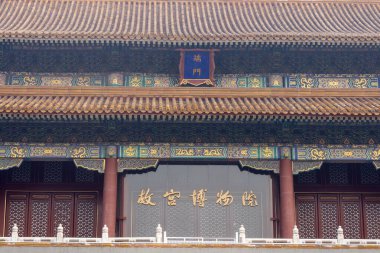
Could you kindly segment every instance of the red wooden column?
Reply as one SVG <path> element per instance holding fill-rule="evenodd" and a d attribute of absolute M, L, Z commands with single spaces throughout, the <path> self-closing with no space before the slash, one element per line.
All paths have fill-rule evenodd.
<path fill-rule="evenodd" d="M 281 238 L 292 238 L 292 230 L 296 222 L 295 215 L 296 211 L 295 210 L 295 199 L 293 181 L 292 162 L 289 158 L 284 158 L 280 160 L 280 234 Z"/>
<path fill-rule="evenodd" d="M 106 158 L 105 165 L 104 179 L 103 192 L 103 200 L 102 209 L 103 213 L 102 226 L 107 225 L 109 232 L 109 237 L 114 237 L 115 235 L 116 220 L 117 200 L 117 158 Z"/>

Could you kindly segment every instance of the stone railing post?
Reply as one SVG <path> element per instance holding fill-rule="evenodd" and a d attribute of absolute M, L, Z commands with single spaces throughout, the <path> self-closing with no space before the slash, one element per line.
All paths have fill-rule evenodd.
<path fill-rule="evenodd" d="M 163 234 L 163 243 L 168 243 L 166 231 L 164 231 Z"/>
<path fill-rule="evenodd" d="M 162 238 L 163 240 L 162 235 L 162 228 L 159 223 L 156 229 L 156 242 L 158 243 L 162 243 Z"/>
<path fill-rule="evenodd" d="M 104 225 L 102 229 L 102 240 L 100 240 L 104 243 L 109 242 L 109 230 L 107 226 L 108 225 Z"/>
<path fill-rule="evenodd" d="M 63 242 L 63 228 L 62 224 L 59 224 L 58 228 L 57 229 L 56 241 L 59 242 Z"/>
<path fill-rule="evenodd" d="M 245 243 L 246 241 L 246 235 L 245 231 L 246 232 L 244 227 L 242 224 L 241 227 L 239 229 L 239 243 Z"/>
<path fill-rule="evenodd" d="M 340 225 L 337 230 L 337 244 L 344 244 L 344 236 L 343 229 Z"/>
<path fill-rule="evenodd" d="M 293 244 L 298 244 L 300 243 L 299 236 L 299 231 L 296 225 L 295 225 L 293 229 Z"/>
<path fill-rule="evenodd" d="M 11 241 L 13 242 L 17 242 L 18 240 L 18 229 L 17 224 L 13 224 L 15 225 L 12 227 L 11 237 Z"/>

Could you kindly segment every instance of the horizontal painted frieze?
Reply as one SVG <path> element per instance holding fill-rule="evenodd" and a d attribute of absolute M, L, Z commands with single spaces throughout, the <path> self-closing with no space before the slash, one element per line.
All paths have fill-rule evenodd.
<path fill-rule="evenodd" d="M 2 72 L 0 75 L 0 85 L 39 86 L 54 86 L 58 87 L 73 86 L 113 86 L 136 87 L 174 87 L 179 86 L 180 81 L 179 76 L 163 74 L 139 73 L 112 73 L 108 74 L 102 73 L 38 73 L 16 72 Z M 230 88 L 361 88 L 380 88 L 380 76 L 367 74 L 365 75 L 359 75 L 343 74 L 339 75 L 329 74 L 319 74 L 315 75 L 307 74 L 275 74 L 270 75 L 248 74 L 228 74 L 224 75 L 215 75 L 215 87 Z"/>
<path fill-rule="evenodd" d="M 267 160 L 278 160 L 282 158 L 288 158 L 293 160 L 308 161 L 341 160 L 364 160 L 373 161 L 380 160 L 380 146 L 370 145 L 363 145 L 359 146 L 353 145 L 333 145 L 329 146 L 293 145 L 283 146 L 275 145 L 238 143 L 234 144 L 206 143 L 195 144 L 183 143 L 133 143 L 121 145 L 70 144 L 44 144 L 38 143 L 34 144 L 7 143 L 0 145 L 0 158 L 71 158 L 80 159 L 116 157 L 119 158 L 144 158 L 165 159 L 196 159 L 225 160 L 229 159 L 234 160 L 244 159 Z"/>

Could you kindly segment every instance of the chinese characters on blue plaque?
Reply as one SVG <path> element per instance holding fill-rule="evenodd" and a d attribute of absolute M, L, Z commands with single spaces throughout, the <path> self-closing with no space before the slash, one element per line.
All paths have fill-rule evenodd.
<path fill-rule="evenodd" d="M 182 50 L 181 53 L 181 61 L 180 65 L 181 73 L 181 80 L 180 85 L 188 85 L 195 86 L 204 85 L 213 86 L 213 74 L 214 68 L 213 55 L 214 57 L 213 51 L 209 50 L 204 50 L 200 51 L 194 50 Z"/>

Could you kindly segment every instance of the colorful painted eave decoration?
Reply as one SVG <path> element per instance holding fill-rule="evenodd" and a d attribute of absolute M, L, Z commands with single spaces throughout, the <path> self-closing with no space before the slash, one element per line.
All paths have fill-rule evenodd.
<path fill-rule="evenodd" d="M 0 158 L 76 158 L 80 159 L 89 158 L 99 158 L 104 157 L 104 153 L 101 146 L 93 145 L 81 145 L 59 144 L 15 144 L 11 145 L 0 145 Z"/>
<path fill-rule="evenodd" d="M 334 146 L 330 147 L 320 147 L 316 146 L 312 147 L 305 147 L 299 146 L 301 147 L 294 147 L 292 150 L 292 159 L 295 160 L 380 160 L 380 146 L 367 147 L 365 146 L 344 146 L 338 147 Z"/>
<path fill-rule="evenodd" d="M 278 147 L 261 145 L 253 145 L 251 146 L 243 144 L 205 144 L 201 145 L 183 144 L 163 144 L 158 143 L 154 144 L 133 144 L 119 147 L 119 157 L 126 158 L 143 158 L 186 159 L 190 158 L 203 159 L 238 159 L 242 158 L 253 159 L 279 159 Z"/>
<path fill-rule="evenodd" d="M 371 74 L 339 74 L 283 74 L 265 75 L 252 73 L 250 74 L 235 74 L 213 75 L 213 58 L 210 58 L 210 68 L 196 68 L 194 74 L 199 75 L 198 69 L 202 72 L 209 70 L 206 80 L 201 78 L 189 79 L 185 79 L 185 66 L 180 66 L 182 72 L 180 77 L 175 75 L 144 73 L 112 73 L 108 74 L 100 73 L 39 73 L 17 72 L 0 72 L 0 85 L 21 86 L 64 87 L 109 86 L 120 86 L 137 88 L 166 87 L 174 87 L 182 85 L 197 86 L 201 85 L 212 86 L 223 88 L 250 88 L 254 89 L 265 88 L 295 88 L 310 89 L 321 88 L 325 89 L 344 88 L 355 88 L 359 89 L 380 88 L 380 75 Z M 192 66 L 188 66 L 188 71 L 193 72 Z M 195 50 L 192 56 L 196 58 L 198 57 Z M 200 53 L 210 53 L 207 51 L 201 51 Z"/>
<path fill-rule="evenodd" d="M 363 75 L 342 75 L 320 74 L 315 75 L 299 74 L 295 74 L 293 75 L 288 75 L 284 77 L 285 81 L 285 87 L 294 88 L 357 88 L 361 89 L 366 88 L 379 88 L 379 76 Z"/>
<path fill-rule="evenodd" d="M 365 145 L 357 146 L 353 145 L 341 146 L 336 145 L 332 146 L 305 146 L 301 145 L 293 146 L 283 146 L 259 144 L 222 144 L 218 143 L 198 144 L 189 144 L 184 143 L 180 144 L 160 143 L 133 143 L 121 145 L 67 144 L 29 144 L 7 143 L 0 146 L 0 158 L 63 158 L 86 159 L 96 159 L 109 157 L 143 159 L 164 159 L 185 160 L 189 159 L 230 160 L 248 159 L 259 160 L 278 160 L 282 158 L 288 158 L 297 161 L 351 160 L 357 160 L 376 161 L 380 160 L 380 145 Z"/>

